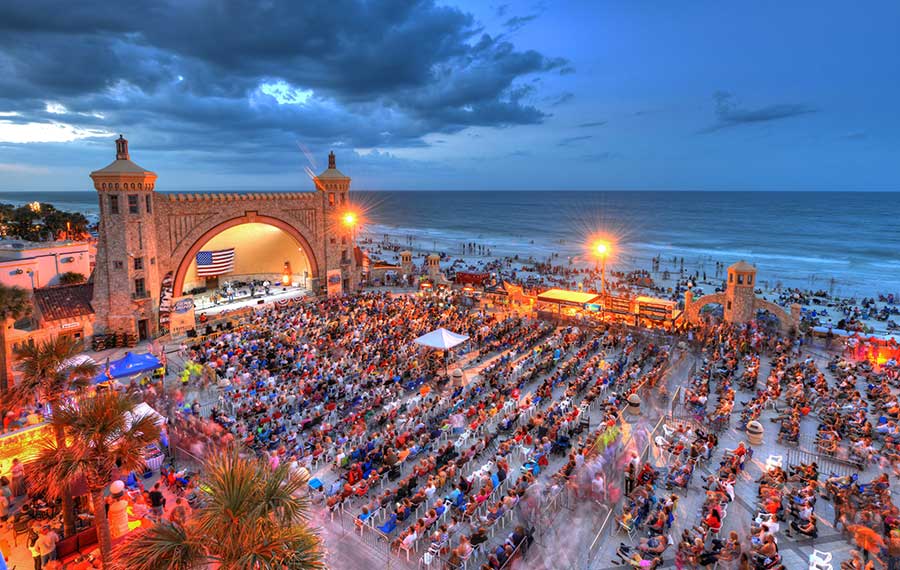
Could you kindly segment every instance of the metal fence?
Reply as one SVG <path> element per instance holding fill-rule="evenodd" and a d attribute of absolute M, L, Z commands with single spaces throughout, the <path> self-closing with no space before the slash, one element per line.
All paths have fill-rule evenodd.
<path fill-rule="evenodd" d="M 841 456 L 841 453 L 846 453 L 845 449 L 840 448 L 834 453 L 828 453 L 818 450 L 814 436 L 801 435 L 796 446 L 787 446 L 786 457 L 788 465 L 794 466 L 816 462 L 821 472 L 828 475 L 848 476 L 864 470 L 866 466 L 860 462 Z"/>

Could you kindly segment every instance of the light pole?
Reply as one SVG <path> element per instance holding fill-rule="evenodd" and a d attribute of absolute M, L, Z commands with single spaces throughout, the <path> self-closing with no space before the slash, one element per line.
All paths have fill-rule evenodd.
<path fill-rule="evenodd" d="M 597 241 L 594 246 L 594 250 L 597 257 L 597 264 L 599 267 L 601 274 L 601 293 L 606 294 L 606 289 L 605 270 L 606 262 L 610 249 L 610 244 L 605 241 Z"/>
<path fill-rule="evenodd" d="M 355 230 L 358 220 L 357 216 L 353 211 L 348 211 L 342 215 L 341 220 L 343 224 L 347 229 L 351 243 L 350 244 L 352 247 L 355 243 Z"/>
<path fill-rule="evenodd" d="M 350 265 L 350 282 L 354 287 L 358 286 L 357 278 L 361 280 L 361 273 L 357 272 L 353 262 L 354 258 L 355 238 L 355 229 L 358 222 L 358 218 L 356 213 L 352 211 L 346 211 L 341 217 L 341 221 L 347 230 L 350 240 L 349 259 L 345 262 Z M 345 254 L 348 250 L 343 250 Z M 346 260 L 342 259 L 342 264 Z"/>

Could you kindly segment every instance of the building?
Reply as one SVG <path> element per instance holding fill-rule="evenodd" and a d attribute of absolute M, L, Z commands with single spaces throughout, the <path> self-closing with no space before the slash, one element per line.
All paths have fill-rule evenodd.
<path fill-rule="evenodd" d="M 96 332 L 125 332 L 144 339 L 167 333 L 167 313 L 174 299 L 191 293 L 186 287 L 196 275 L 197 253 L 207 253 L 220 234 L 244 226 L 262 225 L 277 228 L 294 241 L 296 250 L 303 253 L 302 264 L 278 258 L 269 260 L 279 268 L 287 266 L 304 279 L 293 279 L 318 295 L 329 282 L 329 293 L 356 290 L 359 280 L 359 265 L 354 254 L 354 229 L 340 222 L 352 206 L 349 194 L 351 179 L 337 169 L 334 153 L 329 154 L 328 168 L 314 179 L 316 189 L 308 192 L 221 193 L 204 192 L 169 194 L 156 192 L 157 174 L 142 167 L 131 160 L 127 141 L 121 135 L 116 142 L 116 159 L 106 167 L 91 173 L 100 206 L 100 221 L 92 304 L 96 314 Z M 245 235 L 239 241 L 253 241 Z"/>
<path fill-rule="evenodd" d="M 755 289 L 757 282 L 756 278 L 757 270 L 753 265 L 742 260 L 728 267 L 727 274 L 726 288 L 724 292 L 706 295 L 694 300 L 691 290 L 685 292 L 684 312 L 689 323 L 700 323 L 700 312 L 705 305 L 718 304 L 722 306 L 724 321 L 733 324 L 743 324 L 755 320 L 759 311 L 767 311 L 777 318 L 782 332 L 789 332 L 796 329 L 800 321 L 800 306 L 796 304 L 792 305 L 789 313 L 776 304 L 756 296 Z"/>
<path fill-rule="evenodd" d="M 35 310 L 33 316 L 38 333 L 30 335 L 33 340 L 38 340 L 43 337 L 69 336 L 77 340 L 83 340 L 93 335 L 94 312 L 91 302 L 93 290 L 93 283 L 65 285 L 34 290 L 34 306 Z"/>
<path fill-rule="evenodd" d="M 80 273 L 86 281 L 90 276 L 93 268 L 92 264 L 96 250 L 95 245 L 89 242 L 64 241 L 42 242 L 32 242 L 20 240 L 0 240 L 0 281 L 3 285 L 20 287 L 28 291 L 61 284 L 60 276 L 66 273 Z"/>

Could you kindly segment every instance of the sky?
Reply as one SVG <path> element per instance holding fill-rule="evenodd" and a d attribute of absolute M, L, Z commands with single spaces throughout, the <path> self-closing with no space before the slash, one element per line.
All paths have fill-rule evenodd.
<path fill-rule="evenodd" d="M 900 2 L 879 0 L 859 4 L 826 0 L 731 2 L 697 0 L 473 1 L 448 2 L 383 0 L 277 1 L 183 0 L 127 3 L 71 2 L 0 2 L 0 191 L 90 190 L 89 173 L 111 162 L 118 133 L 129 139 L 132 160 L 159 174 L 157 190 L 312 190 L 305 168 L 322 171 L 331 149 L 356 190 L 773 190 L 900 191 L 900 33 Z"/>

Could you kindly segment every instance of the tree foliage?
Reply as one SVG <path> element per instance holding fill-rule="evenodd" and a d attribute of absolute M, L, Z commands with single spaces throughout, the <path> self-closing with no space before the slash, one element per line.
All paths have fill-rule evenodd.
<path fill-rule="evenodd" d="M 242 456 L 235 447 L 210 456 L 201 471 L 202 504 L 184 527 L 165 522 L 155 525 L 128 538 L 118 548 L 113 570 L 186 570 L 216 566 L 233 570 L 315 570 L 324 568 L 320 539 L 308 525 L 307 479 L 292 472 L 286 463 L 271 471 L 267 464 L 257 459 Z"/>

